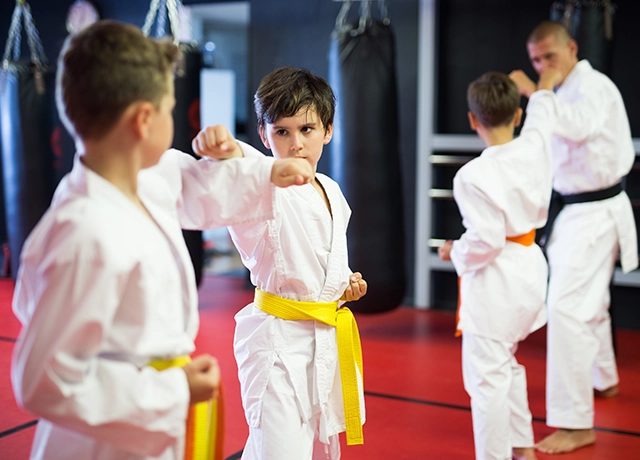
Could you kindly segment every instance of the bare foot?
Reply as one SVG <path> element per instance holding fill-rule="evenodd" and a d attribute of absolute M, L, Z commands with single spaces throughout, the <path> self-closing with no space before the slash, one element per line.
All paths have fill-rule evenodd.
<path fill-rule="evenodd" d="M 535 445 L 535 447 L 538 451 L 549 454 L 567 453 L 588 445 L 595 443 L 596 439 L 595 433 L 593 429 L 580 429 L 576 430 L 570 429 L 559 429 Z"/>
<path fill-rule="evenodd" d="M 604 390 L 600 390 L 594 389 L 594 396 L 604 398 L 610 398 L 616 396 L 619 392 L 619 390 L 618 385 L 614 385 Z"/>
<path fill-rule="evenodd" d="M 518 448 L 514 447 L 512 451 L 512 460 L 538 460 L 535 452 L 534 448 L 530 447 L 524 448 Z"/>

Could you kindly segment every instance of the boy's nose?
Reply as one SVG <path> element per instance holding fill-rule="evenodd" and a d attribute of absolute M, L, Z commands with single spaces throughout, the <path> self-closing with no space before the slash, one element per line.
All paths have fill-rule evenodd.
<path fill-rule="evenodd" d="M 294 151 L 298 151 L 302 149 L 303 147 L 301 140 L 298 136 L 293 136 L 292 139 L 290 149 Z"/>

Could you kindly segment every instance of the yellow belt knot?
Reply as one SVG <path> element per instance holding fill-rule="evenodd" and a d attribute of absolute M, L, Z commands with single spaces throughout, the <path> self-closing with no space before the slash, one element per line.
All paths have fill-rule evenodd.
<path fill-rule="evenodd" d="M 285 320 L 316 320 L 336 328 L 338 355 L 341 377 L 346 433 L 346 440 L 348 445 L 364 444 L 360 408 L 360 400 L 358 386 L 358 374 L 356 370 L 356 365 L 363 380 L 363 364 L 361 342 L 355 318 L 352 312 L 346 307 L 338 308 L 338 302 L 320 302 L 298 301 L 284 298 L 256 289 L 254 303 L 258 308 L 267 313 Z"/>
<path fill-rule="evenodd" d="M 218 398 L 190 405 L 188 414 L 185 441 L 185 460 L 223 460 L 224 420 L 224 409 L 222 387 L 221 383 Z M 192 360 L 189 356 L 180 356 L 169 359 L 153 359 L 148 364 L 160 372 L 173 367 L 182 367 Z"/>

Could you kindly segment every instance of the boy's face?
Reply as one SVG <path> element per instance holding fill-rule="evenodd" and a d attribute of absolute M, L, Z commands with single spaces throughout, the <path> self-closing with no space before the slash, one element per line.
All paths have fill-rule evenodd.
<path fill-rule="evenodd" d="M 546 69 L 551 68 L 559 70 L 562 76 L 563 81 L 571 70 L 577 61 L 577 44 L 573 39 L 565 43 L 560 42 L 554 34 L 552 34 L 536 43 L 528 43 L 527 48 L 531 63 L 538 74 L 542 74 Z"/>
<path fill-rule="evenodd" d="M 153 118 L 153 122 L 150 127 L 149 136 L 149 149 L 148 164 L 144 167 L 149 167 L 157 164 L 162 155 L 172 144 L 174 132 L 173 110 L 175 105 L 174 86 L 173 75 L 169 75 L 168 90 L 162 99 L 159 108 L 154 109 Z"/>
<path fill-rule="evenodd" d="M 265 147 L 271 150 L 277 159 L 295 157 L 305 158 L 311 165 L 315 172 L 324 145 L 328 144 L 332 136 L 332 126 L 327 127 L 326 131 L 314 108 L 303 108 L 295 116 L 278 118 L 273 124 L 268 123 L 260 129 L 260 135 Z"/>

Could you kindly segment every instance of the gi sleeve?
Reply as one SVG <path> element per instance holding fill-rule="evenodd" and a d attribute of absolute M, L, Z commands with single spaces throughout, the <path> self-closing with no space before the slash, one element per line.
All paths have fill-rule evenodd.
<path fill-rule="evenodd" d="M 545 90 L 540 90 L 533 93 L 530 98 L 526 109 L 527 115 L 523 126 L 520 133 L 520 137 L 526 138 L 528 142 L 547 152 L 549 151 L 549 142 L 554 129 L 557 123 L 560 106 L 560 102 L 553 92 Z"/>
<path fill-rule="evenodd" d="M 57 424 L 140 456 L 157 456 L 184 436 L 190 396 L 186 376 L 179 367 L 161 372 L 146 366 L 141 368 L 130 362 L 100 354 L 108 337 L 116 310 L 130 286 L 140 282 L 135 268 L 125 273 L 92 256 L 86 247 L 74 255 L 54 254 L 40 267 L 32 261 L 23 261 L 14 296 L 14 310 L 24 326 L 15 348 L 12 364 L 12 382 L 17 402 L 31 413 Z M 68 238 L 75 239 L 77 234 L 69 231 Z"/>
<path fill-rule="evenodd" d="M 454 197 L 463 218 L 463 224 L 466 230 L 458 240 L 454 241 L 450 255 L 456 271 L 459 276 L 465 273 L 481 269 L 489 264 L 500 254 L 506 243 L 506 228 L 504 215 L 502 211 L 494 202 L 474 181 L 473 175 L 467 166 L 472 166 L 471 163 L 462 168 L 454 179 Z"/>
<path fill-rule="evenodd" d="M 263 221 L 273 217 L 274 186 L 271 182 L 271 170 L 275 159 L 262 154 L 247 144 L 239 143 L 246 157 L 219 161 L 206 158 L 198 159 L 174 149 L 165 152 L 159 164 L 151 168 L 151 172 L 162 176 L 167 183 L 178 210 L 178 216 L 182 229 L 203 229 Z"/>

